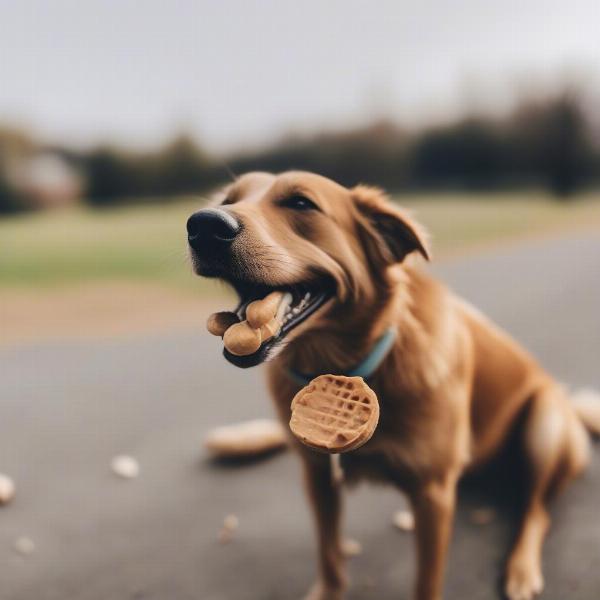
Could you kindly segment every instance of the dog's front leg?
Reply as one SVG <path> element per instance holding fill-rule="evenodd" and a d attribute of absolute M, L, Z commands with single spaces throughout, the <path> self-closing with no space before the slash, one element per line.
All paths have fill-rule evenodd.
<path fill-rule="evenodd" d="M 319 579 L 307 596 L 305 600 L 339 600 L 343 598 L 346 585 L 344 559 L 341 547 L 340 527 L 341 515 L 341 499 L 340 484 L 333 480 L 329 456 L 312 455 L 303 457 L 304 472 L 307 493 L 316 522 L 319 551 Z"/>
<path fill-rule="evenodd" d="M 442 596 L 444 575 L 447 551 L 450 538 L 455 506 L 457 476 L 452 473 L 447 475 L 427 481 L 418 487 L 411 495 L 415 518 L 417 551 L 417 564 L 418 568 L 415 597 L 419 600 L 440 600 Z"/>

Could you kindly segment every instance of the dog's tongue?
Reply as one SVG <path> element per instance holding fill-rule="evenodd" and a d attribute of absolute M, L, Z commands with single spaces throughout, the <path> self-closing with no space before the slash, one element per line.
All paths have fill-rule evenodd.
<path fill-rule="evenodd" d="M 255 353 L 263 343 L 278 333 L 280 329 L 285 311 L 292 301 L 292 294 L 279 291 L 274 291 L 262 299 L 251 302 L 246 308 L 246 320 L 240 322 L 238 315 L 232 312 L 218 312 L 211 315 L 207 322 L 207 329 L 213 335 L 223 337 L 225 347 L 231 353 L 238 356 L 244 356 Z"/>

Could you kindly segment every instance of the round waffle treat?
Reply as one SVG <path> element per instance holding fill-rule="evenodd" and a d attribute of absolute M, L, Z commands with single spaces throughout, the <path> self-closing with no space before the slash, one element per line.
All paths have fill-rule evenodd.
<path fill-rule="evenodd" d="M 340 453 L 355 450 L 369 440 L 377 427 L 379 416 L 379 408 L 377 396 L 361 377 L 350 377 L 335 375 L 321 375 L 314 379 L 295 395 L 291 405 L 292 413 L 290 423 L 291 432 L 306 445 L 316 450 L 329 453 Z"/>

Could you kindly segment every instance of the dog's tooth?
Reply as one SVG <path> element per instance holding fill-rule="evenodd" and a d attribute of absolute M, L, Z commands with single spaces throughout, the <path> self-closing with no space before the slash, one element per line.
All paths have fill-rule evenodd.
<path fill-rule="evenodd" d="M 292 313 L 295 315 L 299 314 L 300 312 L 300 307 L 296 307 L 292 309 Z"/>
<path fill-rule="evenodd" d="M 287 291 L 283 296 L 280 302 L 275 318 L 280 321 L 284 318 L 285 314 L 289 311 L 292 300 L 292 295 Z"/>

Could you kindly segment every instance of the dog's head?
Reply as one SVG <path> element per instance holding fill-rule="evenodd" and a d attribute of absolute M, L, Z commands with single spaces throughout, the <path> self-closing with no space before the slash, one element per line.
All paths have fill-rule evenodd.
<path fill-rule="evenodd" d="M 429 258 L 424 234 L 420 227 L 398 208 L 389 202 L 381 190 L 360 186 L 348 189 L 324 177 L 304 172 L 288 172 L 283 174 L 251 173 L 240 177 L 222 192 L 218 205 L 195 212 L 188 220 L 188 237 L 194 269 L 198 275 L 220 278 L 235 288 L 241 301 L 235 312 L 243 320 L 248 302 L 262 298 L 274 290 L 289 291 L 293 299 L 287 310 L 284 323 L 278 335 L 265 342 L 254 354 L 241 357 L 225 352 L 226 359 L 239 366 L 253 366 L 275 356 L 285 343 L 290 343 L 312 329 L 323 326 L 324 318 L 335 318 L 336 308 L 356 306 L 367 307 L 386 282 L 388 268 L 403 261 L 407 255 L 416 251 Z"/>

